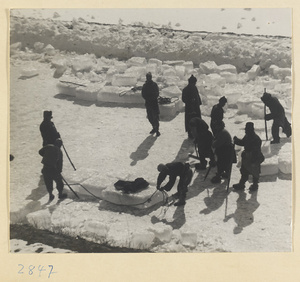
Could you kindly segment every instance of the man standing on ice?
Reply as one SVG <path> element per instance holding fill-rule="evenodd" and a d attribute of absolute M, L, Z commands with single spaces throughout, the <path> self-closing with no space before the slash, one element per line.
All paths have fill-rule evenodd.
<path fill-rule="evenodd" d="M 263 102 L 269 109 L 271 113 L 265 115 L 265 120 L 269 120 L 273 119 L 272 129 L 272 135 L 273 139 L 270 144 L 273 144 L 280 143 L 279 130 L 280 127 L 284 128 L 283 129 L 283 133 L 285 133 L 287 137 L 291 137 L 291 126 L 287 119 L 285 115 L 285 111 L 283 107 L 280 103 L 278 99 L 270 94 L 265 92 L 261 98 Z"/>
<path fill-rule="evenodd" d="M 225 96 L 224 96 L 219 99 L 219 103 L 213 106 L 212 110 L 211 111 L 211 121 L 210 125 L 213 135 L 216 136 L 216 126 L 219 122 L 223 121 L 224 113 L 224 112 L 223 108 L 227 102 L 227 100 Z"/>
<path fill-rule="evenodd" d="M 190 121 L 193 117 L 197 117 L 201 118 L 201 115 L 200 106 L 202 103 L 198 90 L 196 86 L 197 79 L 192 75 L 191 76 L 188 80 L 188 85 L 183 89 L 182 94 L 182 100 L 185 104 L 185 129 L 188 134 L 189 139 L 190 138 L 194 138 L 193 137 L 189 123 Z"/>
<path fill-rule="evenodd" d="M 52 144 L 48 144 L 39 150 L 39 154 L 43 157 L 42 161 L 43 165 L 42 173 L 47 190 L 49 194 L 49 202 L 54 199 L 53 190 L 53 181 L 55 181 L 57 189 L 59 193 L 59 199 L 63 199 L 67 197 L 67 195 L 63 193 L 63 186 L 64 186 L 61 174 L 63 166 L 63 157 L 61 149 L 62 143 L 62 139 L 58 139 Z"/>
<path fill-rule="evenodd" d="M 158 102 L 159 92 L 159 90 L 158 85 L 152 79 L 152 75 L 149 71 L 146 75 L 146 81 L 143 86 L 142 89 L 142 96 L 145 100 L 145 104 L 147 115 L 147 117 L 149 121 L 152 126 L 152 131 L 151 129 L 150 134 L 154 134 L 155 132 L 157 137 L 160 136 L 159 127 L 159 112 L 160 114 Z"/>
<path fill-rule="evenodd" d="M 232 142 L 231 134 L 225 129 L 225 125 L 223 121 L 219 121 L 219 122 L 215 124 L 215 131 L 216 137 L 212 144 L 212 147 L 215 148 L 215 153 L 217 157 L 217 172 L 215 176 L 211 180 L 212 183 L 220 183 L 222 178 L 226 178 L 230 177 L 232 163 L 236 163 L 236 157 Z"/>
<path fill-rule="evenodd" d="M 246 181 L 247 181 L 250 174 L 253 176 L 253 184 L 249 187 L 250 192 L 257 191 L 258 189 L 258 185 L 260 172 L 261 164 L 264 160 L 264 157 L 261 151 L 261 146 L 262 142 L 259 136 L 255 133 L 254 128 L 254 124 L 251 122 L 247 122 L 245 128 L 245 135 L 242 140 L 234 136 L 234 143 L 240 146 L 244 146 L 244 150 L 241 155 L 242 159 L 240 173 L 241 171 L 241 178 L 238 184 L 234 184 L 233 187 L 236 190 L 244 190 Z"/>
<path fill-rule="evenodd" d="M 60 136 L 60 135 L 56 128 L 54 124 L 51 120 L 53 118 L 52 115 L 52 111 L 44 111 L 43 114 L 43 121 L 40 125 L 40 130 L 43 140 L 43 146 L 45 146 L 48 144 L 54 144 L 55 140 L 61 137 Z"/>
<path fill-rule="evenodd" d="M 179 182 L 177 188 L 177 193 L 173 196 L 178 197 L 178 201 L 173 205 L 178 206 L 185 205 L 186 194 L 187 192 L 187 188 L 190 183 L 192 179 L 193 173 L 190 167 L 189 163 L 173 162 L 174 163 L 160 164 L 158 165 L 157 170 L 160 172 L 157 179 L 157 189 L 161 191 L 163 190 L 170 191 L 174 185 L 177 177 L 179 176 Z M 164 187 L 160 187 L 160 186 L 167 176 L 169 176 L 169 180 Z"/>

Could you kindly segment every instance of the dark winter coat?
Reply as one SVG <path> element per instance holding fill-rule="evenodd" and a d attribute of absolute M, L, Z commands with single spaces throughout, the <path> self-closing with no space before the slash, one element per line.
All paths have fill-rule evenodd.
<path fill-rule="evenodd" d="M 283 126 L 284 124 L 285 115 L 285 111 L 283 107 L 277 98 L 272 96 L 270 94 L 268 95 L 263 96 L 262 100 L 267 107 L 268 107 L 271 113 L 266 115 L 266 120 L 271 120 L 271 119 L 279 121 L 280 126 Z"/>
<path fill-rule="evenodd" d="M 43 120 L 43 121 L 40 125 L 40 130 L 43 140 L 43 146 L 47 145 L 48 144 L 54 144 L 55 140 L 61 137 L 55 126 L 54 123 L 49 120 Z"/>
<path fill-rule="evenodd" d="M 39 153 L 43 158 L 41 162 L 43 163 L 44 167 L 46 167 L 52 169 L 57 173 L 61 174 L 60 173 L 62 172 L 63 164 L 63 155 L 61 149 L 56 146 L 52 144 L 48 144 L 39 150 Z"/>
<path fill-rule="evenodd" d="M 145 105 L 148 110 L 148 108 L 154 110 L 159 113 L 158 99 L 157 99 L 159 96 L 159 89 L 157 83 L 153 82 L 155 81 L 150 80 L 145 82 L 142 88 L 142 96 L 145 100 Z"/>
<path fill-rule="evenodd" d="M 244 150 L 242 153 L 242 168 L 243 168 L 255 177 L 259 178 L 260 168 L 260 164 L 264 161 L 264 157 L 261 151 L 261 146 L 262 142 L 259 136 L 254 132 L 247 134 L 243 137 L 243 139 L 236 138 L 234 142 L 236 144 L 240 146 L 244 146 Z"/>
<path fill-rule="evenodd" d="M 191 119 L 190 124 L 196 124 L 196 130 L 195 143 L 197 144 L 198 148 L 198 152 L 200 156 L 207 157 L 211 157 L 212 155 L 212 148 L 213 136 L 211 132 L 209 131 L 209 127 L 205 121 L 200 118 L 196 117 Z"/>
<path fill-rule="evenodd" d="M 192 117 L 201 117 L 200 105 L 202 104 L 201 98 L 200 98 L 198 90 L 195 84 L 190 83 L 183 89 L 182 94 L 182 100 L 185 104 L 185 129 L 188 133 L 189 129 L 189 123 Z"/>
<path fill-rule="evenodd" d="M 172 163 L 168 163 L 164 166 L 166 166 L 166 169 L 162 170 L 159 174 L 157 180 L 157 187 L 160 187 L 161 183 L 165 180 L 167 176 L 169 176 L 169 180 L 167 184 L 163 187 L 164 190 L 169 191 L 170 191 L 175 183 L 177 177 L 183 178 L 189 169 L 189 166 L 190 165 L 179 162 L 176 162 Z"/>

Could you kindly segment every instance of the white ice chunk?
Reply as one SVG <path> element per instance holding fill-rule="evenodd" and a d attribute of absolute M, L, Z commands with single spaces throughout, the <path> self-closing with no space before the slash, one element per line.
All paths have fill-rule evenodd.
<path fill-rule="evenodd" d="M 141 79 L 146 80 L 146 75 L 147 69 L 146 71 L 146 66 L 131 66 L 131 67 L 126 70 L 125 69 L 125 74 L 127 75 L 136 77 L 137 80 L 143 78 Z"/>
<path fill-rule="evenodd" d="M 221 86 L 219 87 L 224 87 L 226 82 L 226 79 L 218 74 L 214 73 L 212 74 L 208 74 L 205 78 L 205 83 L 211 85 L 216 85 L 214 84 Z"/>
<path fill-rule="evenodd" d="M 171 226 L 163 224 L 164 223 L 158 223 L 148 228 L 148 231 L 150 231 L 154 233 L 155 237 L 159 239 L 162 242 L 166 243 L 171 241 L 172 237 L 172 232 L 173 230 Z"/>
<path fill-rule="evenodd" d="M 199 68 L 201 73 L 206 74 L 216 73 L 218 68 L 217 64 L 213 61 L 208 61 L 204 63 L 200 63 L 199 66 Z"/>
<path fill-rule="evenodd" d="M 175 68 L 168 68 L 163 71 L 163 76 L 166 76 L 164 77 L 169 76 L 176 76 L 177 75 L 176 72 Z"/>
<path fill-rule="evenodd" d="M 26 217 L 29 223 L 30 224 L 34 227 L 38 229 L 43 229 L 50 230 L 51 228 L 51 214 L 48 209 L 43 209 L 45 210 L 41 210 L 27 214 L 27 216 Z"/>
<path fill-rule="evenodd" d="M 136 249 L 141 249 L 141 250 L 145 249 L 149 249 L 152 244 L 155 237 L 155 236 L 152 232 L 148 232 L 144 231 L 144 232 L 132 234 L 130 241 L 130 247 Z"/>
<path fill-rule="evenodd" d="M 46 53 L 45 54 L 52 56 L 56 54 L 55 48 L 50 44 L 49 44 L 42 50 Z"/>
<path fill-rule="evenodd" d="M 226 71 L 222 72 L 220 72 L 220 76 L 224 78 L 225 78 L 227 84 L 228 83 L 233 83 L 237 82 L 238 77 L 237 74 Z"/>
<path fill-rule="evenodd" d="M 282 173 L 287 174 L 291 174 L 292 172 L 292 161 L 291 152 L 287 152 L 289 153 L 280 154 L 278 162 L 279 169 Z"/>
<path fill-rule="evenodd" d="M 181 234 L 181 241 L 182 245 L 193 248 L 195 248 L 197 244 L 197 233 L 185 231 L 182 231 Z"/>
<path fill-rule="evenodd" d="M 230 64 L 223 64 L 218 66 L 217 67 L 217 72 L 219 73 L 224 72 L 228 72 L 233 74 L 237 74 L 237 71 L 235 66 Z"/>
<path fill-rule="evenodd" d="M 38 69 L 33 66 L 29 66 L 31 65 L 28 66 L 21 69 L 21 73 L 20 71 L 22 77 L 26 77 L 28 78 L 36 76 L 39 74 L 38 71 Z"/>
<path fill-rule="evenodd" d="M 224 92 L 224 95 L 227 99 L 227 103 L 229 108 L 236 108 L 237 106 L 237 104 L 236 104 L 239 99 L 241 95 L 241 94 L 240 90 L 232 88 L 226 88 Z"/>
<path fill-rule="evenodd" d="M 253 80 L 259 75 L 260 71 L 261 70 L 259 65 L 253 65 L 251 69 L 247 72 L 247 75 L 249 80 Z"/>
<path fill-rule="evenodd" d="M 127 61 L 127 65 L 130 66 L 145 66 L 147 64 L 147 60 L 143 57 L 133 57 L 128 60 Z"/>
<path fill-rule="evenodd" d="M 117 74 L 113 75 L 111 84 L 113 85 L 111 86 L 135 86 L 137 82 L 137 77 L 135 75 L 131 75 L 126 73 L 124 74 Z"/>
<path fill-rule="evenodd" d="M 175 66 L 176 75 L 181 79 L 184 79 L 185 73 L 186 70 L 184 66 Z"/>
<path fill-rule="evenodd" d="M 125 72 L 125 71 L 128 67 L 126 63 L 124 62 L 118 61 L 117 60 L 114 64 L 115 69 L 120 73 Z"/>
<path fill-rule="evenodd" d="M 89 220 L 84 223 L 84 230 L 85 230 L 83 234 L 88 237 L 90 237 L 98 239 L 105 238 L 107 235 L 110 227 L 96 220 Z"/>
<path fill-rule="evenodd" d="M 262 153 L 263 154 L 265 158 L 267 158 L 271 156 L 272 156 L 271 153 L 270 141 L 263 140 L 262 143 L 261 149 Z"/>
<path fill-rule="evenodd" d="M 148 61 L 149 64 L 155 64 L 160 68 L 162 65 L 162 61 L 154 58 L 150 58 Z"/>
<path fill-rule="evenodd" d="M 189 72 L 193 70 L 194 69 L 194 65 L 192 61 L 188 61 L 186 62 L 185 62 L 181 65 L 184 67 L 185 67 L 186 72 Z"/>
<path fill-rule="evenodd" d="M 104 87 L 104 83 L 100 84 L 96 83 L 90 83 L 87 87 L 83 87 L 81 86 L 77 88 L 76 89 L 76 98 L 82 100 L 95 102 L 97 99 L 98 94 L 100 90 Z"/>
<path fill-rule="evenodd" d="M 264 162 L 261 165 L 261 174 L 259 175 L 263 176 L 270 175 L 274 175 L 278 174 L 279 170 L 278 163 L 278 156 L 273 156 L 269 158 L 266 158 Z"/>
<path fill-rule="evenodd" d="M 161 96 L 172 97 L 181 97 L 182 92 L 179 88 L 178 86 L 170 86 L 161 90 Z"/>
<path fill-rule="evenodd" d="M 251 116 L 256 119 L 264 119 L 264 104 L 262 103 L 252 103 L 251 108 L 252 106 L 252 112 Z"/>

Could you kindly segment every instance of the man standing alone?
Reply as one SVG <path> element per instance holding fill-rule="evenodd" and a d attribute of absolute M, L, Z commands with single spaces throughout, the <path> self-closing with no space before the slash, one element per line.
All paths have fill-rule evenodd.
<path fill-rule="evenodd" d="M 201 117 L 200 105 L 202 104 L 197 87 L 196 86 L 197 79 L 192 75 L 191 76 L 188 80 L 188 85 L 183 89 L 182 94 L 182 100 L 185 104 L 185 129 L 188 134 L 189 139 L 190 138 L 194 138 L 193 137 L 190 126 L 190 120 L 194 117 L 202 118 Z"/>
<path fill-rule="evenodd" d="M 152 75 L 149 71 L 146 75 L 146 81 L 143 86 L 142 89 L 142 96 L 145 100 L 145 104 L 147 115 L 147 117 L 149 121 L 152 126 L 152 131 L 151 129 L 150 134 L 152 134 L 156 133 L 156 137 L 160 136 L 159 127 L 159 112 L 160 114 L 158 102 L 159 90 L 157 83 L 155 83 L 152 79 Z"/>
<path fill-rule="evenodd" d="M 53 190 L 53 181 L 57 182 L 56 183 L 57 189 L 59 193 L 59 199 L 63 199 L 67 197 L 67 195 L 63 193 L 63 186 L 64 186 L 61 174 L 63 165 L 63 157 L 61 149 L 62 143 L 62 139 L 58 139 L 52 144 L 48 144 L 39 150 L 39 154 L 43 157 L 42 161 L 43 167 L 42 172 L 44 180 L 47 190 L 49 194 L 49 202 L 54 199 Z"/>

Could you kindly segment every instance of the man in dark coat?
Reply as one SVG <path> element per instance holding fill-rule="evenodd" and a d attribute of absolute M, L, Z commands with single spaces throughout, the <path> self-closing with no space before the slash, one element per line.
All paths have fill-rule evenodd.
<path fill-rule="evenodd" d="M 212 134 L 209 130 L 209 126 L 207 125 L 205 121 L 198 117 L 195 117 L 191 119 L 189 124 L 191 129 L 192 134 L 194 138 L 195 145 L 196 145 L 199 157 L 200 163 L 195 165 L 196 169 L 204 170 L 206 167 L 207 163 L 206 158 L 210 158 L 210 166 L 215 166 L 216 164 L 213 151 L 212 150 L 212 144 L 213 138 Z"/>
<path fill-rule="evenodd" d="M 188 80 L 188 85 L 183 89 L 182 94 L 182 100 L 185 104 L 185 129 L 188 134 L 188 138 L 193 138 L 190 127 L 189 123 L 190 121 L 193 117 L 197 117 L 201 118 L 201 115 L 200 106 L 202 103 L 198 90 L 196 86 L 197 79 L 192 75 L 191 76 Z"/>
<path fill-rule="evenodd" d="M 43 167 L 42 172 L 44 180 L 47 190 L 49 194 L 49 201 L 52 201 L 54 199 L 53 190 L 53 181 L 57 182 L 56 183 L 56 187 L 59 193 L 59 199 L 63 199 L 67 197 L 67 195 L 63 193 L 63 186 L 64 186 L 61 174 L 63 166 L 63 157 L 61 149 L 62 143 L 62 139 L 58 139 L 52 144 L 46 144 L 43 148 L 39 150 L 39 154 L 43 157 L 42 161 Z"/>
<path fill-rule="evenodd" d="M 234 136 L 234 143 L 240 146 L 244 146 L 244 150 L 242 153 L 241 169 L 240 170 L 241 174 L 241 178 L 238 184 L 234 184 L 233 187 L 236 190 L 244 190 L 246 181 L 247 181 L 250 174 L 253 176 L 253 183 L 249 189 L 252 192 L 257 190 L 258 186 L 261 164 L 264 160 L 264 157 L 261 151 L 261 146 L 262 142 L 259 136 L 255 133 L 254 128 L 254 124 L 251 122 L 247 122 L 245 129 L 245 135 L 242 140 Z"/>
<path fill-rule="evenodd" d="M 152 79 L 152 75 L 149 71 L 146 75 L 146 81 L 143 86 L 142 89 L 142 96 L 145 100 L 145 104 L 147 115 L 147 117 L 149 121 L 152 126 L 152 131 L 151 129 L 150 134 L 154 134 L 155 132 L 157 137 L 160 136 L 159 127 L 159 112 L 160 114 L 158 102 L 159 92 L 159 90 L 158 85 Z"/>
<path fill-rule="evenodd" d="M 217 157 L 217 171 L 216 175 L 211 180 L 212 183 L 220 183 L 222 178 L 227 178 L 230 176 L 232 163 L 236 163 L 236 156 L 232 142 L 231 134 L 225 129 L 225 125 L 223 121 L 219 121 L 219 122 L 215 124 L 215 129 L 216 137 L 212 144 L 212 147 L 215 148 L 215 153 Z"/>
<path fill-rule="evenodd" d="M 224 113 L 224 112 L 223 108 L 227 102 L 227 100 L 225 96 L 224 96 L 219 99 L 219 103 L 213 106 L 212 110 L 211 111 L 211 121 L 210 125 L 213 135 L 216 136 L 216 126 L 219 122 L 223 121 Z"/>
<path fill-rule="evenodd" d="M 177 188 L 177 193 L 175 194 L 180 199 L 173 205 L 178 206 L 185 205 L 186 194 L 187 192 L 187 188 L 190 183 L 192 179 L 193 173 L 188 163 L 174 162 L 173 163 L 159 164 L 157 168 L 160 173 L 159 174 L 157 180 L 157 190 L 163 191 L 161 190 L 170 191 L 174 185 L 177 177 L 179 177 L 179 182 Z M 165 186 L 161 187 L 162 182 L 166 179 L 167 176 L 169 176 L 169 180 Z"/>
<path fill-rule="evenodd" d="M 291 130 L 291 125 L 288 121 L 285 115 L 285 111 L 283 107 L 277 98 L 272 96 L 271 94 L 265 92 L 261 98 L 263 102 L 269 109 L 271 113 L 265 115 L 265 119 L 268 120 L 274 119 L 273 120 L 272 128 L 271 128 L 273 140 L 272 139 L 271 144 L 273 144 L 280 143 L 279 130 L 281 126 L 283 130 L 283 133 L 285 133 L 287 137 L 290 137 L 292 133 Z"/>
<path fill-rule="evenodd" d="M 40 125 L 40 130 L 43 140 L 43 146 L 45 146 L 48 144 L 54 144 L 55 140 L 61 137 L 55 126 L 53 122 L 51 121 L 52 117 L 52 111 L 44 111 L 43 114 L 43 121 Z"/>

